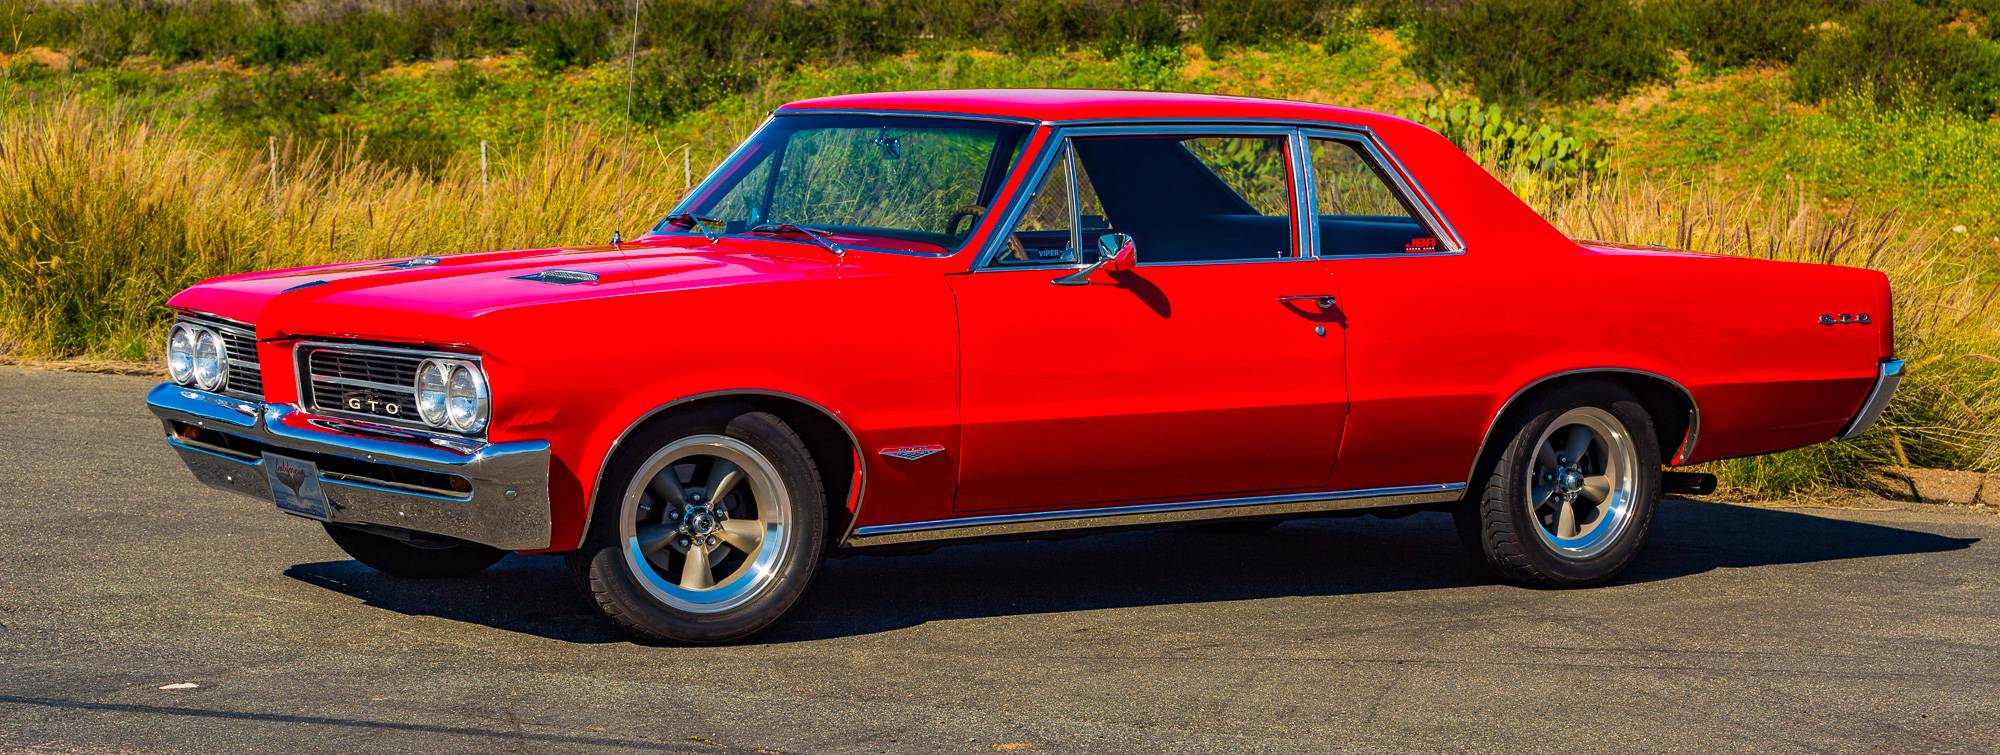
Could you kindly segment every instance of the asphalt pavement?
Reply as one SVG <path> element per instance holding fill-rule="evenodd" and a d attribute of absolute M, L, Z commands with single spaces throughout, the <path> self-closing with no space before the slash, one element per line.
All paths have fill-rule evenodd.
<path fill-rule="evenodd" d="M 580 606 L 556 558 L 511 556 L 477 578 L 422 582 L 381 576 L 344 557 L 314 524 L 196 484 L 163 443 L 160 426 L 143 408 L 150 379 L 0 368 L 0 750 L 217 752 L 682 750 L 987 752 L 998 751 L 2000 751 L 2000 516 L 1890 503 L 1841 511 L 1667 500 L 1648 551 L 1614 586 L 1551 592 L 1493 584 L 1463 558 L 1442 514 L 1295 521 L 1257 536 L 1157 529 L 1064 540 L 950 546 L 925 555 L 834 559 L 790 619 L 751 644 L 700 649 L 635 645 Z"/>

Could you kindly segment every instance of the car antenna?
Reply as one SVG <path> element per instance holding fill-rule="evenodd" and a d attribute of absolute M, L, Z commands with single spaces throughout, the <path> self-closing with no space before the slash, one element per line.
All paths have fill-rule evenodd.
<path fill-rule="evenodd" d="M 628 56 L 627 85 L 624 132 L 620 147 L 614 222 L 613 246 L 622 244 L 622 235 L 616 225 L 622 220 L 625 209 L 624 197 L 628 155 L 632 129 L 634 90 L 637 45 L 639 33 L 639 18 L 642 0 L 632 0 L 631 9 L 632 32 Z"/>

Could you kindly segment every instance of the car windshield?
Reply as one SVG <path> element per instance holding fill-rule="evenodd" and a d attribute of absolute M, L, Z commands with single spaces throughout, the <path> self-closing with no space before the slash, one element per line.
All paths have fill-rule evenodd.
<path fill-rule="evenodd" d="M 655 229 L 655 233 L 741 235 L 754 234 L 850 249 L 901 253 L 940 254 L 958 251 L 990 204 L 1029 132 L 1024 125 L 935 117 L 839 115 L 779 115 L 762 128 L 691 197 Z"/>

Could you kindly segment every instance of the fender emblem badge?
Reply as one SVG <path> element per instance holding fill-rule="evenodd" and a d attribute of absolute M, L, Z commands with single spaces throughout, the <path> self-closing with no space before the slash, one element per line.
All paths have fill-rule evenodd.
<path fill-rule="evenodd" d="M 1850 313 L 1842 313 L 1837 316 L 1830 314 L 1821 314 L 1817 322 L 1821 325 L 1864 325 L 1872 322 L 1870 314 L 1865 312 L 1858 315 Z"/>
<path fill-rule="evenodd" d="M 903 460 L 917 460 L 945 451 L 944 446 L 935 444 L 929 445 L 905 446 L 886 448 L 879 451 L 880 455 Z"/>

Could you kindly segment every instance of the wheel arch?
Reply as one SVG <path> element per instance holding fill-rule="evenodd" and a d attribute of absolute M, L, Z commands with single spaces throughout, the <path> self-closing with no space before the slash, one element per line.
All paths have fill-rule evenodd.
<path fill-rule="evenodd" d="M 1490 419 L 1467 477 L 1468 484 L 1477 478 L 1501 447 L 1494 443 L 1496 434 L 1511 426 L 1531 397 L 1562 390 L 1566 387 L 1589 382 L 1608 382 L 1625 388 L 1633 393 L 1651 416 L 1661 449 L 1676 449 L 1666 458 L 1669 464 L 1677 464 L 1693 455 L 1700 428 L 1700 410 L 1692 393 L 1681 383 L 1661 374 L 1645 370 L 1619 367 L 1597 367 L 1567 370 L 1542 376 L 1515 390 Z"/>
<path fill-rule="evenodd" d="M 828 533 L 836 544 L 852 526 L 853 515 L 849 510 L 850 500 L 857 511 L 865 487 L 866 471 L 861 462 L 859 438 L 839 414 L 810 399 L 780 391 L 753 389 L 726 389 L 695 394 L 669 401 L 649 410 L 625 427 L 603 454 L 585 499 L 586 507 L 581 538 L 588 537 L 612 460 L 625 449 L 625 441 L 637 432 L 698 408 L 726 404 L 772 413 L 798 433 L 818 466 L 827 506 L 834 519 L 829 522 Z"/>

